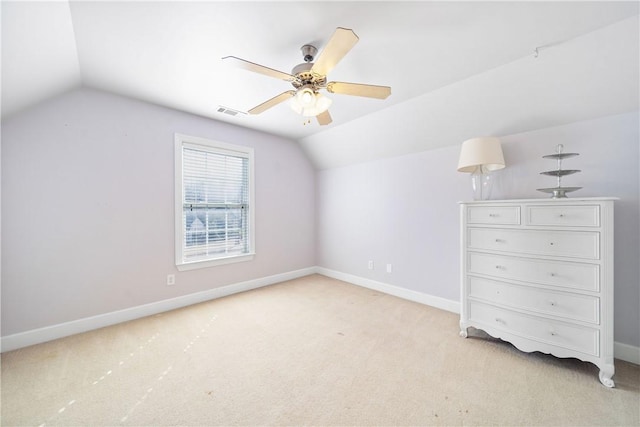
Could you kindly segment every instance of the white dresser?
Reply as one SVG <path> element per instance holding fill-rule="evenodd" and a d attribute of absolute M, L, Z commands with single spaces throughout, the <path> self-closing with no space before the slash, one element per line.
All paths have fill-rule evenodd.
<path fill-rule="evenodd" d="M 539 351 L 561 357 L 573 357 L 596 364 L 600 368 L 599 380 L 607 387 L 614 387 L 613 322 L 614 287 L 613 276 L 613 244 L 614 198 L 563 198 L 468 202 L 460 204 L 461 224 L 461 336 L 467 337 L 467 328 L 472 327 L 481 329 L 493 336 L 510 342 L 520 350 L 528 352 Z"/>

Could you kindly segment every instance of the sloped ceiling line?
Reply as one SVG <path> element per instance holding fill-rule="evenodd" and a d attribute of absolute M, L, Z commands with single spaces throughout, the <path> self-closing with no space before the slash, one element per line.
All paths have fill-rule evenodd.
<path fill-rule="evenodd" d="M 630 53 L 632 59 L 637 57 L 637 21 L 640 5 L 634 2 L 253 2 L 22 2 L 2 1 L 2 118 L 81 85 L 300 141 L 316 168 L 325 168 L 458 143 L 461 135 L 510 131 L 547 125 L 555 120 L 579 119 L 581 114 L 608 114 L 628 107 L 628 93 L 636 89 L 637 66 L 621 70 L 620 52 Z M 321 49 L 337 26 L 353 28 L 361 40 L 329 75 L 330 80 L 390 85 L 393 95 L 383 101 L 335 94 L 331 110 L 334 123 L 322 128 L 316 125 L 302 126 L 303 120 L 283 104 L 254 117 L 216 113 L 220 105 L 242 112 L 290 88 L 280 81 L 254 73 L 232 70 L 222 64 L 222 56 L 234 55 L 287 72 L 301 61 L 300 45 L 313 41 Z M 607 53 L 591 63 L 567 61 L 577 40 L 596 33 L 592 48 Z M 536 104 L 543 93 L 574 115 L 542 109 Z M 516 66 L 536 58 L 545 73 L 531 74 L 531 68 Z M 473 110 L 468 107 L 482 95 L 491 102 Z M 557 88 L 557 74 L 578 76 Z M 611 37 L 611 29 L 633 27 Z M 583 97 L 577 96 L 579 84 L 585 84 Z M 585 100 L 599 107 L 584 109 Z M 565 52 L 565 59 L 556 56 L 555 49 Z M 557 69 L 547 69 L 546 62 L 551 60 Z M 539 92 L 540 88 L 555 88 L 555 92 Z M 474 84 L 492 88 L 490 94 Z M 589 55 L 579 48 L 582 60 Z M 486 73 L 502 80 L 486 79 Z M 538 59 L 531 53 L 538 46 Z M 504 99 L 513 103 L 506 110 Z M 308 16 L 315 17 L 310 27 Z"/>
<path fill-rule="evenodd" d="M 459 145 L 467 138 L 482 135 L 503 136 L 595 118 L 638 110 L 640 102 L 640 43 L 637 36 L 640 30 L 638 15 L 557 45 L 537 58 L 531 55 L 487 71 L 329 130 L 303 138 L 300 142 L 317 169 L 326 169 L 448 146 Z"/>

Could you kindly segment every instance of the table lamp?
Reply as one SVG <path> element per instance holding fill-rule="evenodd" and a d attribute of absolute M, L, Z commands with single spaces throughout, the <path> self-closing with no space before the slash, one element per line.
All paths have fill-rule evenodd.
<path fill-rule="evenodd" d="M 494 137 L 478 137 L 464 141 L 461 149 L 457 171 L 462 172 L 471 173 L 471 178 L 474 200 L 488 200 L 490 197 L 493 179 L 490 172 L 499 170 L 505 167 L 505 163 L 499 138 Z"/>

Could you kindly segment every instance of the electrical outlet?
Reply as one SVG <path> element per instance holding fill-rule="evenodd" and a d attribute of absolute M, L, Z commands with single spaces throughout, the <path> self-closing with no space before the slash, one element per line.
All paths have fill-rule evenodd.
<path fill-rule="evenodd" d="M 386 272 L 388 273 L 392 273 L 392 264 L 387 264 L 386 267 Z"/>
<path fill-rule="evenodd" d="M 175 276 L 174 274 L 171 274 L 167 275 L 167 285 L 175 285 Z"/>
<path fill-rule="evenodd" d="M 371 260 L 369 260 L 368 263 L 368 268 L 369 270 L 373 270 L 374 268 L 374 262 Z"/>

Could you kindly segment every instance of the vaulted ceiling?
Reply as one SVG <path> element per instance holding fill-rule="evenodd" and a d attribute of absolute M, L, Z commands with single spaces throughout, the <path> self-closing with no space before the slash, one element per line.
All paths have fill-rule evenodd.
<path fill-rule="evenodd" d="M 638 2 L 437 2 L 425 1 L 285 2 L 111 2 L 107 1 L 2 2 L 2 118 L 47 99 L 83 85 L 293 139 L 299 142 L 319 169 L 462 143 L 463 138 L 489 134 L 498 136 L 638 109 Z M 287 82 L 227 66 L 220 58 L 231 55 L 289 73 L 302 60 L 301 45 L 312 44 L 321 50 L 337 27 L 351 28 L 360 40 L 328 76 L 332 80 L 392 86 L 392 95 L 385 100 L 331 94 L 333 122 L 329 126 L 307 123 L 284 103 L 258 115 L 218 113 L 220 106 L 243 112 L 292 87 Z"/>

